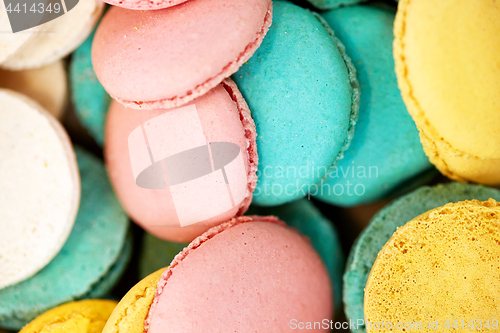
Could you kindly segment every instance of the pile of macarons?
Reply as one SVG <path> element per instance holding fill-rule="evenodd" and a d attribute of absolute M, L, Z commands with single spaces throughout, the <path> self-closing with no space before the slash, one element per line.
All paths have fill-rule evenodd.
<path fill-rule="evenodd" d="M 0 3 L 0 173 L 0 330 L 43 333 L 276 332 L 350 330 L 354 333 L 404 331 L 486 330 L 498 328 L 500 301 L 500 191 L 494 187 L 500 184 L 500 4 L 493 0 L 309 0 L 305 1 L 235 0 L 62 0 L 64 14 L 16 33 L 10 7 Z"/>

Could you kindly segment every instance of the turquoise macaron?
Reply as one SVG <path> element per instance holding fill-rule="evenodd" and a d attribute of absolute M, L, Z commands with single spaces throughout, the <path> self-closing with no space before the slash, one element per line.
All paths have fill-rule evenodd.
<path fill-rule="evenodd" d="M 344 45 L 356 68 L 361 92 L 360 108 L 355 133 L 348 150 L 344 153 L 344 157 L 318 185 L 311 194 L 321 201 L 340 206 L 351 206 L 370 202 L 382 198 L 399 186 L 420 175 L 432 167 L 422 148 L 417 129 L 408 112 L 400 94 L 394 69 L 395 65 L 392 54 L 394 12 L 375 7 L 355 5 L 332 10 L 321 14 Z"/>
<path fill-rule="evenodd" d="M 359 107 L 359 90 L 354 67 L 344 51 L 344 47 L 319 15 L 287 2 L 275 1 L 273 5 L 273 22 L 260 47 L 248 61 L 232 77 L 248 104 L 255 122 L 257 133 L 257 146 L 259 158 L 257 186 L 253 194 L 253 203 L 265 206 L 279 205 L 304 197 L 311 188 L 326 175 L 328 171 L 342 156 L 352 137 Z"/>
<path fill-rule="evenodd" d="M 70 236 L 60 252 L 48 265 L 32 277 L 20 283 L 0 290 L 0 327 L 11 330 L 18 330 L 40 314 L 63 303 L 86 298 L 101 298 L 106 296 L 124 272 L 130 258 L 132 250 L 131 238 L 129 234 L 129 220 L 114 194 L 110 185 L 103 163 L 89 153 L 77 147 L 76 151 L 82 187 L 81 198 L 78 214 Z"/>
<path fill-rule="evenodd" d="M 307 0 L 308 2 L 318 9 L 323 10 L 333 9 L 338 7 L 347 5 L 351 5 L 362 2 L 368 0 Z"/>
<path fill-rule="evenodd" d="M 397 229 L 416 217 L 430 210 L 444 205 L 448 203 L 474 199 L 484 201 L 490 198 L 500 201 L 500 194 L 499 190 L 478 185 L 466 184 L 453 182 L 445 184 L 440 184 L 432 187 L 424 186 L 394 201 L 376 214 L 370 222 L 368 226 L 359 236 L 351 250 L 348 259 L 344 276 L 344 286 L 343 295 L 344 307 L 347 318 L 354 322 L 364 319 L 364 290 L 372 267 L 379 252 Z M 360 326 L 351 331 L 355 333 L 366 333 L 364 326 Z"/>
<path fill-rule="evenodd" d="M 84 42 L 75 51 L 72 56 L 69 68 L 69 76 L 71 91 L 71 97 L 77 117 L 82 125 L 100 146 L 102 147 L 104 143 L 104 134 L 105 122 L 108 109 L 111 102 L 111 98 L 100 83 L 97 78 L 92 66 L 91 59 L 91 47 L 95 32 L 95 29 Z"/>
<path fill-rule="evenodd" d="M 324 217 L 316 207 L 309 201 L 304 198 L 296 202 L 274 207 L 251 206 L 246 215 L 259 215 L 263 216 L 272 215 L 276 216 L 301 233 L 309 238 L 313 247 L 317 252 L 326 266 L 332 281 L 334 297 L 334 304 L 336 311 L 342 310 L 342 275 L 344 271 L 345 257 L 342 251 L 340 242 L 336 230 L 330 221 Z M 176 255 L 186 247 L 190 243 L 177 243 L 161 240 L 145 232 L 139 262 L 139 273 L 142 278 L 163 267 L 168 266 Z"/>

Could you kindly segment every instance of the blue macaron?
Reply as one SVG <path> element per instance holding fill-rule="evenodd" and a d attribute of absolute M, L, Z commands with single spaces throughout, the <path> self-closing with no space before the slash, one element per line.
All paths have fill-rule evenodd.
<path fill-rule="evenodd" d="M 418 176 L 432 167 L 421 145 L 417 129 L 408 112 L 400 94 L 395 73 L 392 52 L 394 12 L 370 6 L 349 6 L 326 12 L 321 15 L 327 22 L 344 45 L 356 68 L 361 92 L 360 108 L 355 132 L 349 148 L 345 153 L 344 157 L 318 185 L 318 188 L 311 192 L 317 199 L 332 204 L 343 206 L 350 206 L 369 202 L 382 198 L 400 185 Z"/>
<path fill-rule="evenodd" d="M 273 5 L 273 23 L 260 47 L 250 59 L 234 74 L 233 78 L 249 106 L 257 128 L 257 146 L 259 158 L 258 181 L 254 196 L 253 202 L 260 205 L 270 206 L 283 204 L 305 196 L 311 187 L 325 176 L 328 171 L 342 156 L 343 151 L 347 148 L 353 133 L 358 110 L 359 90 L 354 68 L 341 43 L 336 39 L 326 23 L 316 14 L 288 2 L 276 1 Z"/>

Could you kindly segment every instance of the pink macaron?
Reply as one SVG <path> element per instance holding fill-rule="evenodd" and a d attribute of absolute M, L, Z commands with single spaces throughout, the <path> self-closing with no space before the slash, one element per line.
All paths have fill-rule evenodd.
<path fill-rule="evenodd" d="M 111 104 L 106 124 L 104 154 L 111 182 L 124 208 L 135 222 L 157 237 L 174 241 L 189 241 L 213 226 L 219 224 L 245 212 L 250 204 L 257 178 L 256 174 L 258 159 L 256 145 L 256 130 L 247 105 L 233 81 L 227 79 L 208 93 L 181 107 L 169 109 L 159 109 L 143 112 L 127 108 L 115 101 Z"/>
<path fill-rule="evenodd" d="M 272 16 L 272 0 L 194 0 L 166 9 L 151 11 L 139 11 L 113 7 L 105 15 L 96 32 L 92 47 L 92 62 L 96 75 L 105 89 L 113 98 L 126 106 L 137 109 L 152 109 L 177 107 L 195 99 L 218 85 L 224 79 L 235 73 L 242 64 L 249 59 L 261 43 L 271 24 Z"/>
<path fill-rule="evenodd" d="M 326 268 L 308 240 L 276 218 L 251 216 L 238 218 L 213 228 L 196 239 L 177 256 L 161 277 L 145 323 L 144 332 L 149 333 L 162 333 L 167 326 L 169 332 L 293 332 L 293 325 L 299 323 L 331 321 L 333 311 L 331 285 Z"/>
<path fill-rule="evenodd" d="M 111 5 L 117 6 L 129 9 L 136 10 L 154 10 L 166 8 L 171 7 L 185 2 L 188 0 L 102 0 Z"/>

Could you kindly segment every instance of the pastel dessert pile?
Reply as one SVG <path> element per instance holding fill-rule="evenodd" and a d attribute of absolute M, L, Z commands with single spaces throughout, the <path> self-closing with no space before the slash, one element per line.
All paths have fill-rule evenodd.
<path fill-rule="evenodd" d="M 395 332 L 444 332 L 450 329 L 468 331 L 498 329 L 500 302 L 500 191 L 492 186 L 500 185 L 500 38 L 500 3 L 494 0 L 365 0 L 274 1 L 270 0 L 103 0 L 64 0 L 44 15 L 42 24 L 21 22 L 10 4 L 0 4 L 0 184 L 0 331 L 31 333 L 277 332 L 350 330 L 354 333 Z"/>

